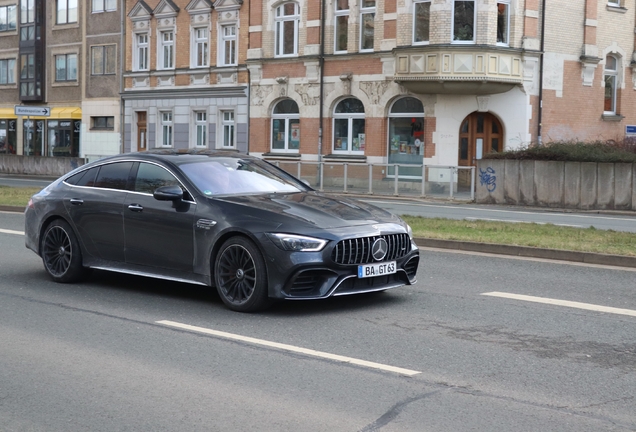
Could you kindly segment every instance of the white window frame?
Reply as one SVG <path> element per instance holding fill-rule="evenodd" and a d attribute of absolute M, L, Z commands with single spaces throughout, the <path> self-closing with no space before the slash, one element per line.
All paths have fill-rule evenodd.
<path fill-rule="evenodd" d="M 175 32 L 172 28 L 168 30 L 163 30 L 159 31 L 157 61 L 157 69 L 166 70 L 171 70 L 175 68 Z M 170 36 L 170 39 L 165 37 Z"/>
<path fill-rule="evenodd" d="M 621 7 L 621 0 L 608 0 L 608 6 L 613 7 Z"/>
<path fill-rule="evenodd" d="M 511 4 L 510 0 L 497 0 L 497 11 L 500 4 L 505 5 L 506 9 L 506 28 L 505 41 L 501 42 L 497 41 L 498 46 L 510 46 L 510 20 Z M 498 26 L 498 19 L 497 21 L 497 28 Z M 498 27 L 497 30 L 498 33 Z"/>
<path fill-rule="evenodd" d="M 376 12 L 377 0 L 373 0 L 375 5 L 371 7 L 363 7 L 364 0 L 360 0 L 360 18 L 359 23 L 360 23 L 359 46 L 359 52 L 374 52 L 374 45 L 370 48 L 363 48 L 364 34 L 364 15 L 372 15 L 374 22 L 375 20 Z M 376 44 L 375 43 L 375 22 L 374 24 L 373 42 L 372 45 Z"/>
<path fill-rule="evenodd" d="M 451 19 L 451 43 L 456 44 L 475 44 L 476 39 L 477 23 L 477 0 L 453 0 L 453 3 Z M 454 40 L 455 32 L 455 6 L 458 1 L 467 2 L 472 2 L 473 4 L 474 15 L 473 18 L 473 29 L 472 40 Z"/>
<path fill-rule="evenodd" d="M 432 4 L 432 0 L 415 0 L 413 6 L 413 18 L 412 37 L 412 41 L 413 45 L 428 45 L 430 42 L 430 7 Z M 429 5 L 429 39 L 425 41 L 417 41 L 415 40 L 417 24 L 417 20 L 416 7 L 421 4 L 426 4 L 427 2 Z"/>
<path fill-rule="evenodd" d="M 149 33 L 145 32 L 146 33 L 135 33 L 134 42 L 134 71 L 149 71 L 149 57 L 150 37 Z M 141 38 L 146 38 L 142 42 Z"/>
<path fill-rule="evenodd" d="M 117 0 L 92 0 L 92 13 L 99 13 L 117 11 Z"/>
<path fill-rule="evenodd" d="M 191 53 L 191 68 L 201 68 L 209 66 L 209 36 L 210 32 L 207 26 L 201 27 L 193 27 L 191 35 L 192 46 Z M 204 51 L 203 55 L 199 57 L 199 53 L 201 49 Z M 204 32 L 204 35 L 203 35 L 199 32 Z"/>
<path fill-rule="evenodd" d="M 347 53 L 347 47 L 343 50 L 338 50 L 338 20 L 342 17 L 346 17 L 347 24 L 345 27 L 345 33 L 347 36 L 347 46 L 348 44 L 348 27 L 350 20 L 350 12 L 349 5 L 347 0 L 347 9 L 343 9 L 339 10 L 338 7 L 339 5 L 338 0 L 335 0 L 334 3 L 334 39 L 334 54 L 340 54 Z"/>
<path fill-rule="evenodd" d="M 341 100 L 335 105 L 332 116 L 332 150 L 333 154 L 362 155 L 364 155 L 366 150 L 353 151 L 353 120 L 358 119 L 365 120 L 365 136 L 366 134 L 366 113 L 336 113 L 335 111 L 340 103 L 346 99 L 353 98 L 355 97 L 350 97 Z M 347 150 L 336 150 L 335 146 L 336 142 L 335 131 L 336 133 L 336 119 L 348 119 L 347 132 Z"/>
<path fill-rule="evenodd" d="M 606 110 L 604 105 L 604 115 L 617 115 L 617 101 L 619 82 L 620 58 L 613 54 L 608 54 L 606 58 L 603 75 L 603 86 L 605 89 L 608 77 L 613 81 L 613 89 L 611 97 L 611 105 L 610 110 Z M 614 59 L 616 65 L 616 69 L 608 69 L 607 60 L 610 58 Z M 604 104 L 605 102 L 605 91 L 604 93 Z"/>
<path fill-rule="evenodd" d="M 226 25 L 221 25 L 219 29 L 219 36 L 218 41 L 219 45 L 218 50 L 219 53 L 218 66 L 233 66 L 237 65 L 237 48 L 238 42 L 237 33 L 238 29 L 236 24 L 228 24 Z M 232 57 L 229 62 L 226 62 L 226 57 L 229 48 L 231 51 Z M 228 34 L 226 30 L 233 30 L 233 33 Z"/>
<path fill-rule="evenodd" d="M 290 120 L 300 120 L 300 113 L 289 113 L 279 114 L 272 111 L 271 120 L 270 127 L 271 125 L 270 142 L 270 148 L 271 152 L 280 153 L 292 153 L 296 154 L 299 153 L 300 149 L 296 149 L 290 148 L 289 137 L 289 132 L 291 129 Z M 274 129 L 274 120 L 280 120 L 284 121 L 285 125 L 285 146 L 283 149 L 275 148 L 273 147 L 274 143 L 273 135 Z M 284 102 L 284 100 L 280 100 L 274 107 L 274 111 L 277 105 Z"/>
<path fill-rule="evenodd" d="M 298 3 L 294 2 L 285 2 L 277 7 L 275 11 L 275 42 L 274 47 L 275 53 L 275 57 L 290 57 L 298 55 L 298 44 L 299 36 L 298 38 L 300 17 L 300 7 Z M 284 47 L 285 35 L 284 28 L 285 22 L 293 21 L 294 36 L 293 51 L 292 53 L 283 53 Z M 285 5 L 294 4 L 294 14 L 290 15 L 283 15 Z"/>
<path fill-rule="evenodd" d="M 209 145 L 209 137 L 208 133 L 209 129 L 208 122 L 208 114 L 206 110 L 194 110 L 193 112 L 194 132 L 193 130 L 194 142 L 194 148 L 207 148 Z"/>
<path fill-rule="evenodd" d="M 159 113 L 161 125 L 161 138 L 160 146 L 168 148 L 169 147 L 173 147 L 174 141 L 174 132 L 173 111 L 160 111 Z"/>
<path fill-rule="evenodd" d="M 219 122 L 221 126 L 219 129 L 220 136 L 219 143 L 220 143 L 219 147 L 225 149 L 236 149 L 236 122 L 235 111 L 232 109 L 223 109 L 219 111 Z M 227 138 L 229 134 L 230 140 L 229 145 Z"/>

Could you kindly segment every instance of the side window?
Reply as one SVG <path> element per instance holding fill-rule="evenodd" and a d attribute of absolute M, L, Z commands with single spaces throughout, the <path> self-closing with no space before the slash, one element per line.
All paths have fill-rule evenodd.
<path fill-rule="evenodd" d="M 94 186 L 96 175 L 100 167 L 95 167 L 88 170 L 83 171 L 70 177 L 65 180 L 66 183 L 77 186 L 83 186 L 90 187 Z"/>
<path fill-rule="evenodd" d="M 169 172 L 165 169 L 157 165 L 146 163 L 140 163 L 135 182 L 134 189 L 135 192 L 147 193 L 152 194 L 158 188 L 163 186 L 180 185 L 179 181 Z"/>
<path fill-rule="evenodd" d="M 101 166 L 95 182 L 95 187 L 113 189 L 126 190 L 126 188 L 133 162 L 120 162 L 118 163 L 107 164 Z"/>

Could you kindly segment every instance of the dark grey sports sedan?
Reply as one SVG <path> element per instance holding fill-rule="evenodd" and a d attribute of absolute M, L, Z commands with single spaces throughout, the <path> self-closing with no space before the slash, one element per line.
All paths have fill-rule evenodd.
<path fill-rule="evenodd" d="M 257 158 L 230 152 L 182 152 L 157 150 L 109 157 L 83 166 L 60 178 L 31 198 L 26 210 L 26 246 L 42 257 L 45 270 L 56 282 L 74 282 L 84 277 L 89 269 L 101 269 L 215 287 L 224 303 L 232 310 L 255 311 L 264 308 L 276 299 L 303 300 L 386 290 L 415 282 L 420 255 L 408 225 L 398 217 L 376 207 L 354 200 L 319 193 L 277 167 Z"/>

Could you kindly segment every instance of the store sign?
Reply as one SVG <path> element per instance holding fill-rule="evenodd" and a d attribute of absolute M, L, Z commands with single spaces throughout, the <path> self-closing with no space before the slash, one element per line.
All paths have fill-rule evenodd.
<path fill-rule="evenodd" d="M 636 125 L 626 125 L 626 135 L 631 136 L 635 136 L 636 134 Z"/>
<path fill-rule="evenodd" d="M 42 116 L 46 117 L 50 116 L 50 111 L 51 113 L 50 107 L 25 106 L 24 106 L 15 105 L 14 108 L 14 114 L 17 116 Z"/>

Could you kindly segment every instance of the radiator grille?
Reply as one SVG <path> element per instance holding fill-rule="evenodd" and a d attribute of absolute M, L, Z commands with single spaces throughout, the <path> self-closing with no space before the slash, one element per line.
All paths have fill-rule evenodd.
<path fill-rule="evenodd" d="M 404 257 L 410 250 L 410 240 L 408 234 L 396 234 L 357 238 L 349 239 L 340 241 L 333 250 L 332 256 L 332 260 L 339 264 L 363 264 L 376 262 L 372 256 L 372 246 L 377 239 L 382 238 L 387 242 L 388 248 L 387 254 L 383 261 L 392 261 Z"/>

